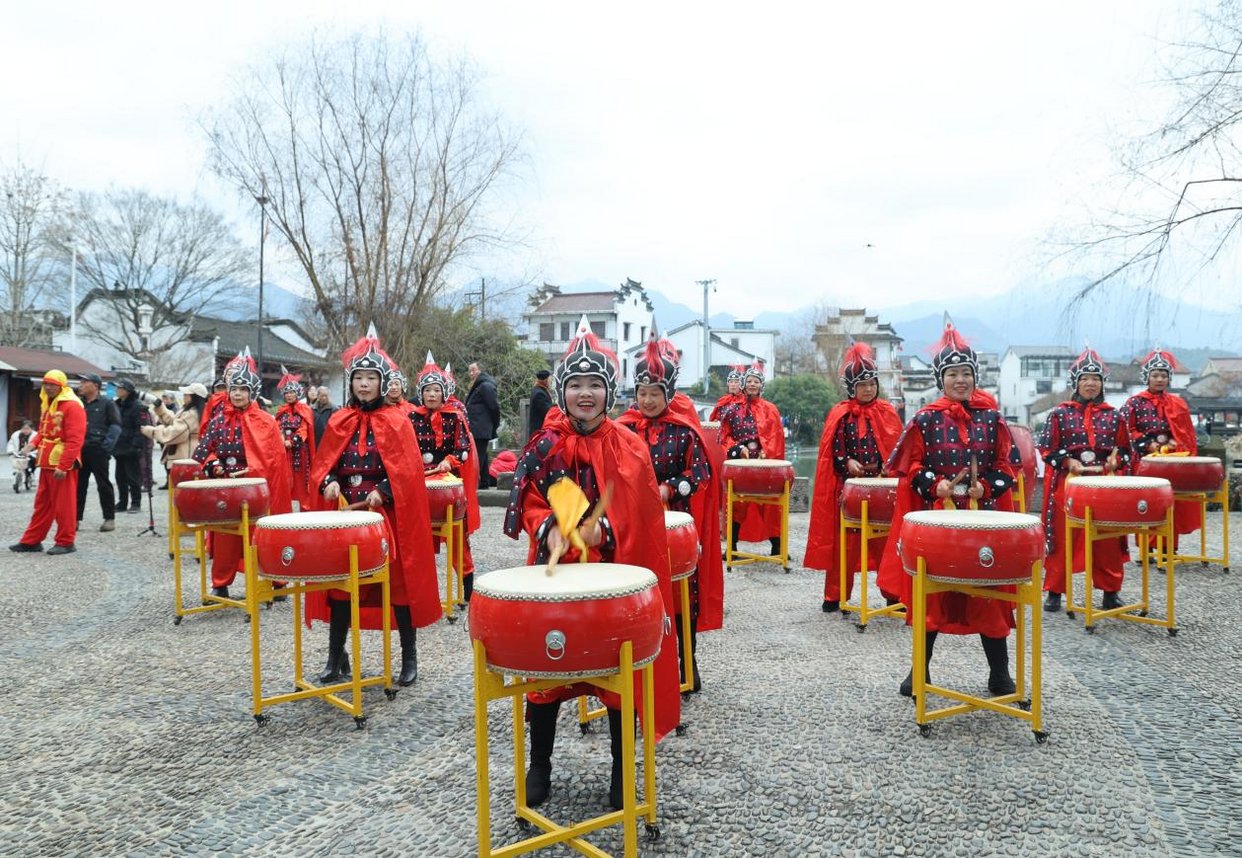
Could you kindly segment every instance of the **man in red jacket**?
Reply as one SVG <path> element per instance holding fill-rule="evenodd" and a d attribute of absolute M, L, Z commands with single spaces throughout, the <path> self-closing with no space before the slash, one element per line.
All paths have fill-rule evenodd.
<path fill-rule="evenodd" d="M 55 545 L 47 552 L 50 556 L 75 552 L 77 516 L 77 469 L 86 431 L 86 415 L 83 405 L 68 384 L 66 375 L 60 370 L 50 370 L 43 376 L 40 394 L 42 408 L 39 429 L 27 444 L 25 452 L 38 450 L 36 464 L 41 470 L 30 522 L 20 541 L 9 548 L 15 552 L 39 552 L 43 550 L 42 541 L 55 521 L 57 528 Z"/>

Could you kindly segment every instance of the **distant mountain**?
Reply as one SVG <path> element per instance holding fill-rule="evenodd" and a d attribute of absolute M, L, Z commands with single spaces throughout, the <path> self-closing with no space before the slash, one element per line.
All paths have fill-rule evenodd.
<path fill-rule="evenodd" d="M 264 281 L 264 315 L 266 319 L 278 318 L 299 320 L 304 309 L 311 304 L 309 300 L 278 284 L 270 281 Z M 258 284 L 256 283 L 243 290 L 243 299 L 215 302 L 204 308 L 203 313 L 232 321 L 256 320 L 258 313 Z"/>

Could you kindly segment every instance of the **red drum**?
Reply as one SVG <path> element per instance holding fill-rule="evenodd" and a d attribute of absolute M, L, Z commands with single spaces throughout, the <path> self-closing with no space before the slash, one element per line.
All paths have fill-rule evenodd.
<path fill-rule="evenodd" d="M 868 505 L 868 521 L 873 524 L 891 524 L 895 506 L 898 481 L 896 478 L 850 478 L 845 481 L 842 497 L 842 515 L 849 522 L 860 523 L 862 519 L 862 505 L 865 500 Z"/>
<path fill-rule="evenodd" d="M 928 578 L 935 581 L 983 586 L 1005 585 L 1031 581 L 1033 564 L 1045 556 L 1045 540 L 1040 518 L 1022 513 L 978 510 L 926 510 L 907 513 L 902 520 L 898 551 L 907 574 L 916 575 L 918 557 L 923 557 Z"/>
<path fill-rule="evenodd" d="M 694 573 L 698 565 L 699 543 L 696 527 L 692 516 L 683 512 L 665 511 L 664 517 L 670 560 L 671 578 L 675 581 L 688 577 Z"/>
<path fill-rule="evenodd" d="M 466 514 L 467 501 L 464 483 L 459 477 L 448 475 L 434 476 L 425 479 L 431 520 L 433 527 L 446 520 L 449 508 L 453 509 L 453 519 L 458 520 L 464 519 Z"/>
<path fill-rule="evenodd" d="M 190 524 L 231 524 L 240 522 L 243 504 L 249 504 L 248 514 L 250 522 L 254 523 L 257 519 L 268 514 L 270 501 L 267 481 L 263 478 L 232 478 L 206 479 L 183 482 L 175 490 L 173 499 L 181 521 Z"/>
<path fill-rule="evenodd" d="M 479 577 L 475 584 L 469 613 L 470 637 L 485 644 L 488 666 L 498 672 L 531 678 L 569 678 L 613 674 L 619 670 L 621 644 L 627 640 L 633 641 L 633 661 L 635 668 L 653 662 L 659 652 L 666 616 L 655 573 L 640 567 L 608 563 L 562 564 L 548 577 L 545 565 L 495 570 Z"/>
<path fill-rule="evenodd" d="M 176 459 L 168 462 L 168 480 L 170 485 L 175 487 L 182 482 L 197 479 L 203 475 L 202 465 L 194 459 Z"/>
<path fill-rule="evenodd" d="M 705 421 L 701 423 L 702 429 L 707 438 L 719 444 L 719 436 L 721 425 L 720 421 Z"/>
<path fill-rule="evenodd" d="M 791 462 L 779 459 L 730 459 L 723 464 L 723 480 L 732 480 L 734 493 L 767 496 L 781 496 L 786 490 L 787 485 L 794 481 L 794 469 Z"/>
<path fill-rule="evenodd" d="M 1091 507 L 1093 523 L 1103 526 L 1122 527 L 1130 526 L 1139 527 L 1158 526 L 1163 522 L 1173 503 L 1173 489 L 1167 479 L 1139 476 L 1083 476 L 1067 479 L 1065 512 L 1073 522 L 1084 522 L 1086 508 Z"/>
<path fill-rule="evenodd" d="M 1137 468 L 1137 476 L 1167 479 L 1176 493 L 1204 493 L 1213 494 L 1219 491 L 1224 483 L 1225 473 L 1223 463 L 1219 458 L 1198 456 L 1151 455 L 1142 457 Z"/>
<path fill-rule="evenodd" d="M 383 514 L 371 511 L 325 511 L 291 513 L 265 516 L 256 523 L 253 541 L 256 549 L 259 576 L 270 580 L 287 581 L 313 581 L 348 579 L 350 575 L 350 546 L 358 546 L 358 568 L 361 576 L 381 569 L 388 556 L 388 534 Z"/>
<path fill-rule="evenodd" d="M 1031 510 L 1037 478 L 1037 464 L 1038 454 L 1031 429 L 1023 425 L 1010 423 L 1009 428 L 1014 444 L 1019 451 L 1024 482 L 1026 510 Z"/>

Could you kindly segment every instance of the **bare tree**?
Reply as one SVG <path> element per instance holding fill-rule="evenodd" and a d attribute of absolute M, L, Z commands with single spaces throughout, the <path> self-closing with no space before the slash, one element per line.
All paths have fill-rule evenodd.
<path fill-rule="evenodd" d="M 0 307 L 0 343 L 13 346 L 29 345 L 43 339 L 40 326 L 32 323 L 37 310 L 42 307 L 52 285 L 63 272 L 58 263 L 58 236 L 62 229 L 65 196 L 55 181 L 19 161 L 12 167 L 0 169 L 0 284 L 3 288 Z"/>
<path fill-rule="evenodd" d="M 382 33 L 333 41 L 316 38 L 293 46 L 272 62 L 250 69 L 237 84 L 237 98 L 201 123 L 208 137 L 211 169 L 247 198 L 266 198 L 268 214 L 303 269 L 332 344 L 342 346 L 372 319 L 397 350 L 407 322 L 444 290 L 472 256 L 516 241 L 512 225 L 498 210 L 502 182 L 513 175 L 519 159 L 518 138 L 498 117 L 478 104 L 476 72 L 468 62 L 434 63 L 417 34 L 391 38 Z"/>
<path fill-rule="evenodd" d="M 1235 240 L 1242 223 L 1242 153 L 1238 139 L 1242 118 L 1242 1 L 1221 0 L 1195 16 L 1187 35 L 1167 45 L 1165 84 L 1173 89 L 1174 103 L 1169 113 L 1152 129 L 1118 146 L 1118 187 L 1100 191 L 1118 202 L 1091 209 L 1085 224 L 1072 224 L 1069 237 L 1058 238 L 1059 257 L 1086 264 L 1095 272 L 1078 287 L 1070 306 L 1079 305 L 1104 285 L 1116 281 L 1151 289 L 1165 276 L 1191 277 L 1214 263 Z"/>
<path fill-rule="evenodd" d="M 776 348 L 776 364 L 779 371 L 794 374 L 810 374 L 822 376 L 835 384 L 836 366 L 834 361 L 839 359 L 843 347 L 833 350 L 831 342 L 825 340 L 826 333 L 820 329 L 832 317 L 839 314 L 839 309 L 824 302 L 820 302 L 794 318 L 778 338 Z M 844 344 L 845 338 L 843 334 L 840 338 Z"/>
<path fill-rule="evenodd" d="M 222 217 L 198 201 L 185 206 L 173 199 L 155 196 L 144 190 L 112 190 L 102 194 L 82 193 L 78 198 L 75 225 L 79 274 L 89 289 L 97 290 L 93 299 L 104 303 L 107 312 L 85 314 L 80 323 L 94 338 L 131 357 L 150 356 L 167 350 L 191 336 L 195 317 L 208 312 L 243 292 L 239 279 L 250 270 L 249 255 Z M 144 305 L 151 307 L 150 318 L 144 318 Z"/>

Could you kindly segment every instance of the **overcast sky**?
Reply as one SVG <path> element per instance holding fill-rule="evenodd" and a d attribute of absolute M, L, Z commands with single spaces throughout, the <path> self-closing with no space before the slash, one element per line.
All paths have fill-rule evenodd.
<path fill-rule="evenodd" d="M 1159 73 L 1155 37 L 1169 34 L 1191 0 L 1000 3 L 767 4 L 424 3 L 225 0 L 211 4 L 125 3 L 9 3 L 0 30 L 0 162 L 20 156 L 77 189 L 134 184 L 186 196 L 195 191 L 230 214 L 242 235 L 254 235 L 257 218 L 204 170 L 204 146 L 193 118 L 228 98 L 230 74 L 311 28 L 420 28 L 436 54 L 468 52 L 484 71 L 488 97 L 525 135 L 531 173 L 516 203 L 535 240 L 530 259 L 551 283 L 634 278 L 693 304 L 696 279 L 714 277 L 720 284 L 713 308 L 747 316 L 761 308 L 790 309 L 822 299 L 841 304 L 894 305 L 952 290 L 992 295 L 1035 277 L 1036 246 L 1082 193 L 1110 171 L 1109 144 L 1118 134 L 1160 114 L 1149 83 Z"/>

